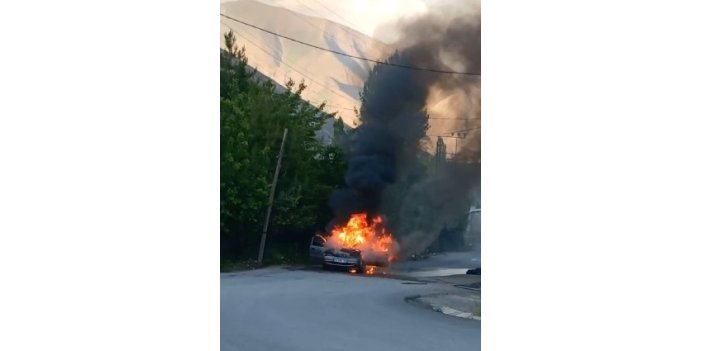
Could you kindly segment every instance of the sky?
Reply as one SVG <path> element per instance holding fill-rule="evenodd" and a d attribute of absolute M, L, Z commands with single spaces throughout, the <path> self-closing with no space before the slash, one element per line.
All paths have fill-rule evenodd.
<path fill-rule="evenodd" d="M 372 37 L 377 37 L 375 30 L 384 23 L 393 22 L 402 17 L 415 15 L 423 13 L 432 5 L 441 2 L 449 2 L 446 0 L 257 0 L 270 5 L 284 7 L 299 13 L 311 16 L 320 17 L 345 25 Z"/>

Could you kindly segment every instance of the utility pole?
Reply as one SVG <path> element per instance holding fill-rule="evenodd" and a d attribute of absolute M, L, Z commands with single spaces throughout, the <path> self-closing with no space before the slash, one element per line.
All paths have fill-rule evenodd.
<path fill-rule="evenodd" d="M 446 145 L 443 141 L 442 137 L 440 135 L 437 140 L 437 142 L 435 154 L 436 168 L 438 169 L 441 163 L 445 162 L 446 160 Z"/>
<path fill-rule="evenodd" d="M 286 127 L 284 131 L 280 149 L 278 156 L 277 163 L 274 175 L 273 182 L 270 194 L 267 212 L 262 234 L 258 256 L 258 263 L 261 264 L 266 241 L 267 231 L 271 213 L 275 191 L 280 168 L 282 160 L 284 147 L 288 130 Z"/>

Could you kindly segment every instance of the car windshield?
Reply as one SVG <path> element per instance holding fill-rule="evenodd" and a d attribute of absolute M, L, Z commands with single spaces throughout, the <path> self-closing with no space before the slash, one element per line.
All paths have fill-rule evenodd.
<path fill-rule="evenodd" d="M 324 239 L 320 236 L 316 236 L 313 238 L 312 245 L 315 246 L 324 246 Z"/>

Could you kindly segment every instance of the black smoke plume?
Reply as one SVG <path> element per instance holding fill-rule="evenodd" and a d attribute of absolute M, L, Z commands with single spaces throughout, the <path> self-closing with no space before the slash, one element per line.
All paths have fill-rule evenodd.
<path fill-rule="evenodd" d="M 332 224 L 346 220 L 350 214 L 362 211 L 390 216 L 389 226 L 400 231 L 395 235 L 410 238 L 424 246 L 448 222 L 453 222 L 465 212 L 479 182 L 480 138 L 480 10 L 471 12 L 442 9 L 398 24 L 402 35 L 396 46 L 398 50 L 386 61 L 410 66 L 453 71 L 471 72 L 479 75 L 446 74 L 381 65 L 377 65 L 370 73 L 364 87 L 360 112 L 360 125 L 350 137 L 347 151 L 348 167 L 345 177 L 347 188 L 338 190 L 331 197 L 329 203 L 336 217 Z M 448 127 L 464 132 L 461 147 L 452 160 L 463 160 L 429 170 L 420 162 L 421 157 L 430 158 L 431 139 L 427 138 L 429 99 L 432 90 L 447 96 L 458 96 L 462 98 L 451 100 L 449 113 L 457 119 Z M 417 241 L 416 236 L 427 239 Z"/>

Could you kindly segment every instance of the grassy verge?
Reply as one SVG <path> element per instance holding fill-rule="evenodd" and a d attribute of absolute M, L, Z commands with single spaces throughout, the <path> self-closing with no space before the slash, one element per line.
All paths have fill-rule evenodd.
<path fill-rule="evenodd" d="M 308 254 L 307 250 L 303 250 L 295 245 L 276 245 L 274 244 L 267 248 L 264 254 L 264 265 L 297 265 L 306 264 L 308 261 Z"/>
<path fill-rule="evenodd" d="M 220 261 L 220 272 L 224 273 L 229 272 L 245 270 L 249 270 L 261 267 L 256 260 L 249 260 L 251 259 L 243 260 L 236 260 L 224 259 Z"/>
<path fill-rule="evenodd" d="M 229 272 L 254 269 L 274 265 L 304 265 L 308 263 L 308 252 L 295 245 L 279 245 L 273 244 L 265 249 L 262 266 L 254 259 L 233 258 L 229 259 L 220 259 L 220 272 L 224 273 Z"/>

